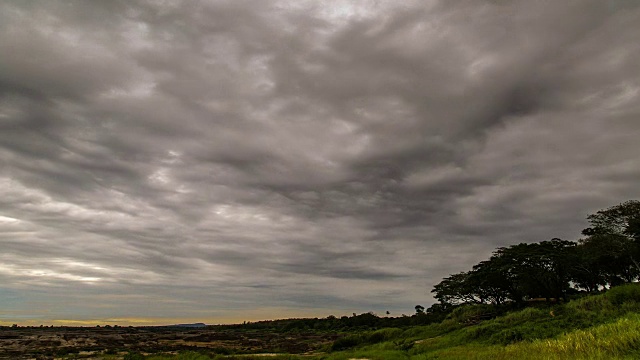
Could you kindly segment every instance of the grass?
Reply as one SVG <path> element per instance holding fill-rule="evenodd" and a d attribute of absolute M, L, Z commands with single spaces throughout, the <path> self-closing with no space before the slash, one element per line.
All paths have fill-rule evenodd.
<path fill-rule="evenodd" d="M 283 360 L 306 359 L 330 360 L 366 359 L 377 360 L 478 359 L 502 360 L 515 359 L 640 359 L 640 284 L 629 284 L 613 288 L 603 294 L 584 297 L 561 305 L 544 305 L 511 312 L 497 316 L 500 312 L 488 307 L 461 307 L 440 323 L 403 329 L 391 328 L 353 334 L 338 340 L 326 349 L 328 353 L 309 356 L 281 355 L 270 357 L 252 355 L 204 355 L 192 352 L 173 356 L 146 356 L 143 360 L 173 360 L 268 359 Z M 477 318 L 488 318 L 494 316 L 494 318 L 478 322 Z"/>
<path fill-rule="evenodd" d="M 352 338 L 352 345 L 350 349 L 323 355 L 319 359 L 338 360 L 354 358 L 379 359 L 481 359 L 501 360 L 516 359 L 640 359 L 640 284 L 630 284 L 611 289 L 607 293 L 585 297 L 562 305 L 535 307 L 513 312 L 472 325 L 465 325 L 468 319 L 487 311 L 486 307 L 475 308 L 471 307 L 462 308 L 451 314 L 448 319 L 439 324 L 412 328 L 399 332 L 395 330 L 389 333 L 394 335 L 371 345 L 372 334 L 362 334 Z"/>
<path fill-rule="evenodd" d="M 630 314 L 612 323 L 600 325 L 584 330 L 576 330 L 552 339 L 538 340 L 530 342 L 519 342 L 505 347 L 495 346 L 459 346 L 423 354 L 410 359 L 493 359 L 497 360 L 518 359 L 541 359 L 545 360 L 576 359 L 637 359 L 640 354 L 640 314 Z"/>

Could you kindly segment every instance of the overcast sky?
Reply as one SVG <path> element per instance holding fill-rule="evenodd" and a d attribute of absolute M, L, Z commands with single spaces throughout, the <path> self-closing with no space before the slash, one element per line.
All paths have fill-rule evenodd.
<path fill-rule="evenodd" d="M 540 1 L 233 0 L 223 1 L 6 1 L 0 1 L 0 324 L 150 324 L 201 321 L 209 323 L 302 316 L 322 317 L 372 311 L 411 314 L 416 304 L 431 305 L 431 287 L 449 274 L 469 269 L 499 246 L 554 238 L 577 239 L 590 213 L 640 196 L 640 2 L 628 0 Z"/>

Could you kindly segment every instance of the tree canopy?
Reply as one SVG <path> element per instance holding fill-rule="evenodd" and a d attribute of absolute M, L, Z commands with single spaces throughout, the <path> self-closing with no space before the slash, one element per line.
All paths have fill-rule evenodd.
<path fill-rule="evenodd" d="M 453 306 L 463 304 L 492 304 L 499 305 L 506 302 L 520 303 L 532 299 L 543 298 L 548 300 L 566 299 L 568 293 L 582 291 L 590 292 L 620 284 L 638 280 L 640 273 L 640 201 L 631 200 L 587 216 L 590 226 L 581 232 L 585 237 L 575 242 L 556 238 L 535 243 L 522 243 L 496 249 L 490 258 L 477 264 L 469 271 L 451 275 L 445 278 L 433 288 L 434 297 L 440 302 L 440 306 Z"/>

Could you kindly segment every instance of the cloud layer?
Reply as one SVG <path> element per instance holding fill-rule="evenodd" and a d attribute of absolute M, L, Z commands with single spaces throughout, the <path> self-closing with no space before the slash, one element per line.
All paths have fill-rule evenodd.
<path fill-rule="evenodd" d="M 465 270 L 499 246 L 558 237 L 576 239 L 588 213 L 640 196 L 640 63 L 640 7 L 630 1 L 438 1 L 372 2 L 367 4 L 351 1 L 146 1 L 64 1 L 4 2 L 0 7 L 0 281 L 0 303 L 6 311 L 0 322 L 148 318 L 221 320 L 372 311 L 410 312 L 415 303 L 430 304 L 430 287 L 449 273 Z"/>

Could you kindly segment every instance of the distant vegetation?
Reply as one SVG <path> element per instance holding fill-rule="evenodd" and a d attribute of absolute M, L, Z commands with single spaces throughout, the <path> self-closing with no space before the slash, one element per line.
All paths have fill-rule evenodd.
<path fill-rule="evenodd" d="M 631 200 L 587 216 L 590 226 L 582 231 L 583 238 L 576 242 L 556 238 L 536 243 L 524 243 L 496 249 L 490 258 L 475 265 L 471 270 L 451 275 L 434 286 L 432 292 L 439 302 L 426 309 L 418 304 L 412 316 L 392 317 L 379 317 L 372 313 L 340 317 L 330 316 L 324 319 L 289 319 L 228 326 L 228 328 L 261 329 L 274 329 L 279 331 L 306 330 L 338 330 L 425 325 L 441 321 L 459 306 L 472 304 L 489 306 L 495 315 L 508 309 L 517 309 L 539 301 L 552 302 L 566 301 L 582 294 L 596 293 L 614 286 L 637 281 L 640 274 L 640 201 Z"/>
<path fill-rule="evenodd" d="M 364 331 L 352 331 L 325 348 L 322 352 L 304 355 L 280 354 L 268 359 L 306 359 L 329 360 L 365 359 L 378 360 L 409 359 L 415 360 L 446 359 L 508 360 L 513 359 L 640 359 L 640 284 L 627 284 L 614 287 L 603 294 L 589 295 L 561 304 L 538 304 L 519 310 L 506 311 L 502 315 L 486 320 L 478 320 L 484 313 L 495 317 L 493 306 L 470 304 L 458 307 L 441 322 L 423 326 L 415 326 Z M 146 357 L 138 354 L 127 355 L 124 360 L 199 360 L 242 359 L 247 360 L 266 359 L 261 355 L 231 355 L 209 351 L 184 353 L 177 355 L 151 355 Z"/>
<path fill-rule="evenodd" d="M 501 359 L 640 359 L 640 286 L 637 282 L 640 275 L 640 201 L 628 201 L 587 216 L 590 226 L 582 231 L 583 238 L 576 242 L 558 239 L 529 244 L 523 243 L 497 249 L 490 258 L 476 265 L 469 271 L 451 275 L 435 285 L 432 291 L 439 302 L 427 309 L 416 305 L 417 317 L 425 320 L 443 319 L 428 325 L 405 328 L 390 328 L 353 334 L 334 341 L 329 354 L 318 357 L 322 359 Z"/>
<path fill-rule="evenodd" d="M 331 343 L 319 342 L 309 348 L 318 349 L 307 355 L 278 354 L 270 359 L 317 359 L 336 360 L 359 359 L 582 359 L 640 359 L 640 263 L 640 200 L 621 203 L 588 216 L 590 226 L 582 231 L 583 238 L 576 242 L 556 238 L 531 244 L 524 243 L 496 249 L 490 258 L 475 265 L 471 270 L 446 277 L 431 290 L 439 302 L 426 309 L 418 304 L 412 316 L 380 317 L 372 313 L 349 316 L 308 319 L 290 319 L 207 327 L 222 332 L 281 333 L 289 338 L 316 333 L 335 334 Z M 175 355 L 152 355 L 128 354 L 124 360 L 164 360 L 265 359 L 259 355 L 209 349 L 204 352 L 192 352 Z"/>
<path fill-rule="evenodd" d="M 584 358 L 597 359 L 640 358 L 640 284 L 627 284 L 612 289 L 604 294 L 587 296 L 564 304 L 548 305 L 544 304 L 515 311 L 510 311 L 501 316 L 488 320 L 478 321 L 478 315 L 491 310 L 490 306 L 468 305 L 457 308 L 441 323 L 404 329 L 386 329 L 351 336 L 335 343 L 350 343 L 349 349 L 319 357 L 323 359 L 343 359 L 356 358 L 379 359 L 580 359 Z"/>

